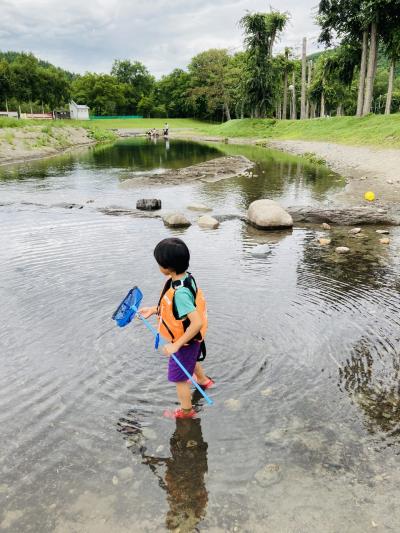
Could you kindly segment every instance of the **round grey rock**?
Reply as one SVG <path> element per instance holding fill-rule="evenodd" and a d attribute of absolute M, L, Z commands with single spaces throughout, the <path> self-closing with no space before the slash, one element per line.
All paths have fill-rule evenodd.
<path fill-rule="evenodd" d="M 191 225 L 191 222 L 187 219 L 185 215 L 181 213 L 171 213 L 164 216 L 163 219 L 164 224 L 170 227 L 187 227 Z"/>
<path fill-rule="evenodd" d="M 277 202 L 266 199 L 260 199 L 262 200 L 257 200 L 251 203 L 248 210 L 248 219 L 249 223 L 258 228 L 268 230 L 290 228 L 293 226 L 293 220 L 290 214 L 281 207 Z"/>

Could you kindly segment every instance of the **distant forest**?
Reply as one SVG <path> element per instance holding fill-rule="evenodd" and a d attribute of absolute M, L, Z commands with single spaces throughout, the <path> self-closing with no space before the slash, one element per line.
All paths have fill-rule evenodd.
<path fill-rule="evenodd" d="M 322 0 L 319 4 L 317 21 L 321 29 L 319 40 L 327 50 L 311 55 L 307 54 L 307 44 L 304 39 L 302 57 L 296 57 L 292 49 L 287 48 L 281 53 L 275 55 L 274 48 L 291 15 L 273 10 L 266 13 L 248 13 L 240 21 L 244 36 L 244 50 L 233 54 L 224 49 L 209 49 L 194 56 L 186 69 L 176 69 L 157 80 L 141 62 L 128 59 L 115 59 L 109 74 L 88 72 L 83 75 L 74 74 L 40 59 L 30 53 L 0 52 L 0 110 L 47 111 L 66 108 L 70 99 L 89 106 L 92 115 L 142 115 L 146 117 L 192 117 L 215 122 L 247 117 L 273 117 L 277 119 L 311 118 L 329 115 L 359 115 L 398 112 L 400 107 L 400 0 L 387 0 L 383 3 L 373 0 Z"/>

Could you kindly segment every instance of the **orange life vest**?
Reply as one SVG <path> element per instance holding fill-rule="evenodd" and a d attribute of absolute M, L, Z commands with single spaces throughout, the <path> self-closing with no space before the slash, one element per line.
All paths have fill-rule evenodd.
<path fill-rule="evenodd" d="M 190 342 L 197 341 L 201 342 L 204 341 L 208 324 L 207 307 L 203 291 L 198 287 L 190 273 L 184 280 L 178 280 L 173 282 L 171 278 L 167 280 L 166 284 L 161 294 L 158 306 L 159 325 L 158 330 L 161 336 L 168 340 L 173 342 L 182 336 L 190 324 L 190 320 L 186 317 L 181 320 L 178 316 L 176 306 L 174 301 L 175 293 L 181 287 L 187 287 L 192 293 L 195 301 L 195 305 L 201 316 L 203 324 L 201 330 Z M 193 284 L 196 288 L 194 290 Z"/>

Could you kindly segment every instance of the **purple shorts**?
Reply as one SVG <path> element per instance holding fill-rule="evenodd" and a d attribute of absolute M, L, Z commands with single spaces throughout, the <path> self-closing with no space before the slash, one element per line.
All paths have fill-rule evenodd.
<path fill-rule="evenodd" d="M 200 342 L 193 342 L 187 346 L 183 346 L 175 355 L 179 360 L 191 376 L 193 374 L 201 346 Z M 168 380 L 172 382 L 176 382 L 185 381 L 188 379 L 186 375 L 177 364 L 171 356 L 168 364 Z"/>

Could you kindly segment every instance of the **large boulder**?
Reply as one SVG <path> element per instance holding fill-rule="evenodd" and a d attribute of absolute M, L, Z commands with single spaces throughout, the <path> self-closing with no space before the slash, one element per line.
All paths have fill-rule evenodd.
<path fill-rule="evenodd" d="M 161 209 L 161 201 L 160 199 L 156 199 L 152 198 L 154 199 L 139 199 L 136 204 L 136 208 L 139 210 L 144 210 L 148 211 L 157 210 Z"/>
<path fill-rule="evenodd" d="M 170 227 L 187 227 L 191 225 L 191 222 L 186 218 L 184 214 L 180 213 L 171 213 L 164 216 L 163 219 L 164 224 Z"/>
<path fill-rule="evenodd" d="M 200 217 L 199 217 L 197 221 L 199 226 L 205 228 L 214 229 L 218 228 L 219 224 L 219 221 L 213 217 L 209 215 L 204 215 Z"/>
<path fill-rule="evenodd" d="M 285 211 L 279 204 L 271 200 L 265 199 L 257 200 L 251 203 L 248 210 L 248 219 L 249 223 L 258 228 L 267 230 L 289 228 L 293 227 L 293 220 L 290 214 Z"/>

